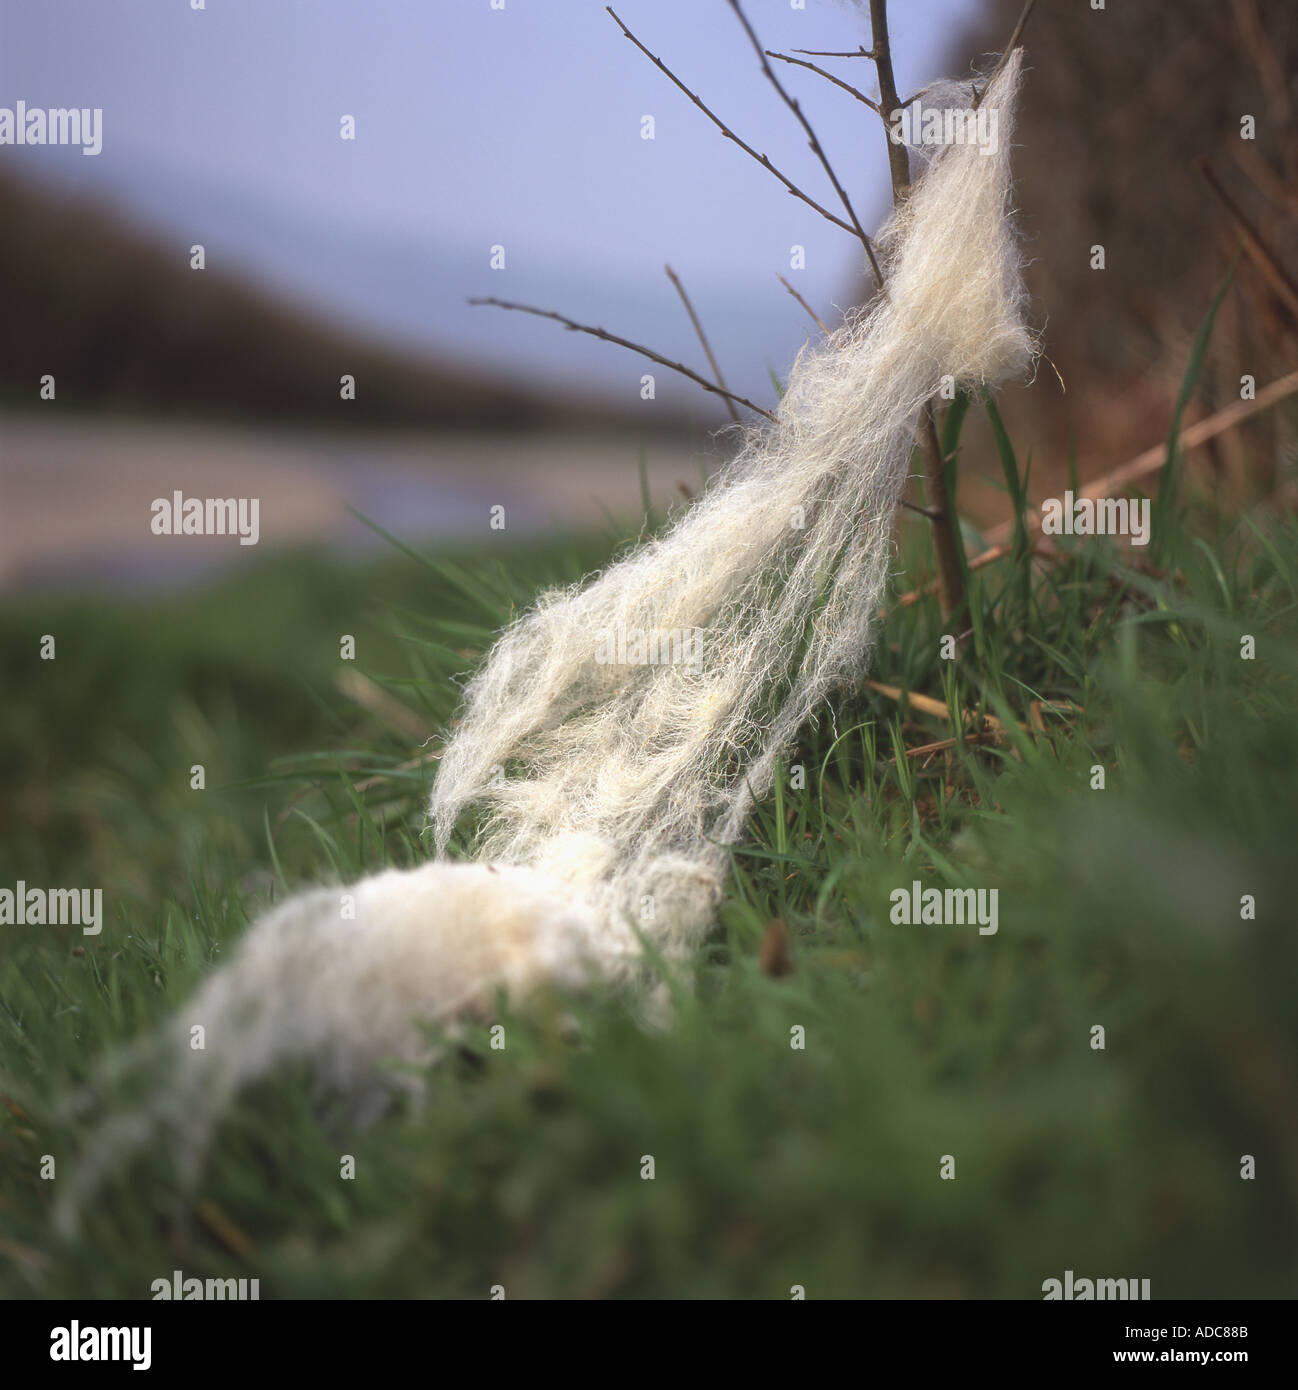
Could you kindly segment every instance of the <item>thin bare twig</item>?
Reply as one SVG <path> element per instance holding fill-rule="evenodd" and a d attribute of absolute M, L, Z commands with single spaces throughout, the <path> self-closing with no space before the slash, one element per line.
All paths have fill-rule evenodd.
<path fill-rule="evenodd" d="M 979 107 L 983 96 L 1001 72 L 1018 43 L 1034 8 L 1036 0 L 1027 0 L 1008 42 L 1003 50 L 997 63 L 989 75 L 983 88 L 975 93 L 972 105 L 975 110 Z"/>
<path fill-rule="evenodd" d="M 803 128 L 813 152 L 818 158 L 850 219 L 853 229 L 863 245 L 878 288 L 883 289 L 883 276 L 877 260 L 871 240 L 865 232 L 847 195 L 813 129 L 796 98 L 792 97 L 779 80 L 766 57 L 766 52 L 746 16 L 739 0 L 730 0 L 730 4 L 746 33 L 758 57 L 763 73 Z"/>
<path fill-rule="evenodd" d="M 556 312 L 491 297 L 469 298 L 468 303 L 475 306 L 491 306 L 557 321 L 570 331 L 579 331 L 635 352 L 660 365 L 675 371 L 689 379 L 707 391 L 730 399 L 775 423 L 775 415 L 746 398 L 728 390 L 680 363 L 672 361 L 645 347 L 600 328 L 582 324 Z"/>
<path fill-rule="evenodd" d="M 911 97 L 899 102 L 899 109 L 905 108 L 910 106 L 933 88 L 934 84 L 928 84 L 917 91 Z"/>
<path fill-rule="evenodd" d="M 844 90 L 878 114 L 882 114 L 880 104 L 857 89 L 816 64 L 778 52 L 766 50 L 766 55 L 777 60 L 808 69 Z"/>
<path fill-rule="evenodd" d="M 872 59 L 875 55 L 872 50 L 866 50 L 862 44 L 856 51 L 822 51 L 798 49 L 792 51 L 809 56 L 820 56 L 850 58 L 863 58 Z"/>
<path fill-rule="evenodd" d="M 733 400 L 728 392 L 723 374 L 711 348 L 708 338 L 681 281 L 668 263 L 664 268 L 667 275 L 681 299 L 702 346 L 717 383 L 725 394 L 727 408 L 736 425 L 741 422 Z"/>
<path fill-rule="evenodd" d="M 833 224 L 854 236 L 859 233 L 850 223 L 834 214 L 811 197 L 774 166 L 766 155 L 759 153 L 736 134 L 687 86 L 655 55 L 633 34 L 610 6 L 606 6 L 607 11 L 621 29 L 624 35 L 680 90 L 707 116 L 725 137 L 734 143 L 776 178 L 790 194 L 801 200 Z"/>
<path fill-rule="evenodd" d="M 830 331 L 803 297 L 788 281 L 783 275 L 777 272 L 777 277 L 789 293 L 803 308 L 822 331 L 828 335 Z"/>

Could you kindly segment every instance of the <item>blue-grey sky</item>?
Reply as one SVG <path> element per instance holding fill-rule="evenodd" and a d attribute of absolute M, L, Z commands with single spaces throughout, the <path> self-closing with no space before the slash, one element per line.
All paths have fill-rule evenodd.
<path fill-rule="evenodd" d="M 186 261 L 191 241 L 207 245 L 210 263 L 249 271 L 316 308 L 399 338 L 535 377 L 577 376 L 637 396 L 642 363 L 616 349 L 539 322 L 463 306 L 467 294 L 494 294 L 563 310 L 702 365 L 690 329 L 661 271 L 669 260 L 685 280 L 735 387 L 769 396 L 767 368 L 785 369 L 809 323 L 774 278 L 784 272 L 822 313 L 846 299 L 861 263 L 860 246 L 795 199 L 731 143 L 622 36 L 598 0 L 394 0 L 211 0 L 198 12 L 185 0 L 0 0 L 0 105 L 102 107 L 103 153 L 0 147 L 0 156 L 49 181 L 95 189 L 169 240 Z M 737 131 L 828 207 L 835 198 L 795 122 L 769 88 L 727 0 L 618 0 L 621 18 Z M 868 228 L 886 209 L 887 171 L 882 129 L 872 112 L 811 74 L 787 68 L 780 77 L 801 98 Z M 908 93 L 942 72 L 980 0 L 894 0 L 892 28 L 899 87 Z M 746 10 L 768 48 L 848 49 L 869 38 L 864 11 L 848 0 L 747 0 Z M 827 60 L 838 72 L 874 92 L 869 63 Z M 492 246 L 505 246 L 506 270 L 488 268 Z M 356 140 L 340 139 L 341 116 L 355 116 Z M 793 245 L 805 246 L 806 270 L 790 270 Z M 641 138 L 643 116 L 654 117 L 655 139 Z"/>

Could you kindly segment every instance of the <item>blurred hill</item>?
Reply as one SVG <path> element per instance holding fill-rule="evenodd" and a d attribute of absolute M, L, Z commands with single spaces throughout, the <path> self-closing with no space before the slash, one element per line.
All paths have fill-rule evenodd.
<path fill-rule="evenodd" d="M 36 409 L 40 376 L 54 374 L 61 408 L 257 423 L 444 429 L 544 429 L 685 432 L 688 420 L 668 407 L 631 414 L 598 395 L 531 387 L 441 358 L 393 348 L 313 314 L 300 304 L 221 270 L 192 271 L 170 243 L 141 232 L 92 198 L 35 184 L 8 170 L 0 172 L 0 317 L 9 331 L 0 337 L 0 402 L 9 408 Z M 357 397 L 340 410 L 339 379 L 346 372 L 357 378 Z"/>
<path fill-rule="evenodd" d="M 1289 0 L 1179 0 L 1174 4 L 1057 4 L 1044 0 L 1033 12 L 1025 36 L 1028 64 L 1013 158 L 1034 320 L 1067 388 L 1065 393 L 1045 360 L 1031 388 L 1007 390 L 1002 408 L 1021 461 L 1032 447 L 1034 495 L 1065 484 L 1070 435 L 1075 438 L 1082 477 L 1099 475 L 1164 439 L 1193 338 L 1239 245 L 1240 234 L 1195 163 L 1204 158 L 1291 282 L 1298 280 L 1298 7 Z M 1258 389 L 1298 366 L 1298 307 L 1243 255 L 1219 315 L 1199 393 L 1186 421 L 1239 400 L 1241 375 L 1254 375 Z M 1215 482 L 1252 496 L 1271 492 L 1285 468 L 1293 469 L 1298 410 L 1292 399 L 1206 447 Z M 952 46 L 949 70 L 986 67 L 1012 30 L 1023 0 L 990 0 L 983 19 Z M 969 440 L 979 462 L 998 474 L 985 422 L 979 422 Z M 1241 117 L 1255 117 L 1256 139 L 1241 139 Z M 1093 245 L 1105 247 L 1105 269 L 1090 268 Z M 981 498 L 1003 512 L 1004 498 Z"/>

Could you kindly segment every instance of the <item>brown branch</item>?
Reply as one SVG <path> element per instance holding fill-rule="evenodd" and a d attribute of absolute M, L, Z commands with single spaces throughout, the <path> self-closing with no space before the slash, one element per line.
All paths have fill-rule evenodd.
<path fill-rule="evenodd" d="M 736 424 L 741 422 L 733 400 L 729 396 L 723 374 L 711 348 L 708 338 L 681 281 L 668 263 L 664 268 L 667 275 L 680 297 L 702 346 L 718 385 L 726 394 L 725 398 L 728 411 Z"/>
<path fill-rule="evenodd" d="M 880 105 L 853 86 L 843 81 L 831 73 L 815 64 L 787 55 L 766 49 L 766 56 L 794 65 L 805 68 L 819 75 L 845 91 L 877 113 L 882 114 Z"/>
<path fill-rule="evenodd" d="M 948 625 L 965 603 L 963 543 L 956 514 L 946 488 L 946 470 L 938 436 L 934 408 L 930 401 L 923 408 L 918 424 L 917 439 L 922 459 L 923 486 L 928 510 L 931 515 L 939 609 L 943 623 Z M 887 0 L 869 0 L 875 61 L 885 120 L 900 108 L 892 62 L 887 20 Z M 891 129 L 886 136 L 894 205 L 899 207 L 907 195 L 910 184 L 908 155 L 905 145 L 893 141 Z"/>
<path fill-rule="evenodd" d="M 739 0 L 730 0 L 730 4 L 746 33 L 758 57 L 763 73 L 802 127 L 808 138 L 809 144 L 825 171 L 851 221 L 852 227 L 862 243 L 878 288 L 883 289 L 883 276 L 875 255 L 873 244 L 861 225 L 851 202 L 836 174 L 810 123 L 796 98 L 792 97 L 780 82 L 766 57 L 766 52 L 746 16 Z"/>
<path fill-rule="evenodd" d="M 957 514 L 948 494 L 945 465 L 938 436 L 934 404 L 930 400 L 923 409 L 916 434 L 923 464 L 923 483 L 927 508 L 932 520 L 938 599 L 943 622 L 947 624 L 965 603 L 964 552 Z M 887 16 L 887 0 L 870 0 L 873 50 L 880 91 L 880 106 L 886 122 L 901 108 L 892 62 Z M 909 159 L 905 145 L 894 141 L 889 129 L 887 142 L 894 206 L 899 206 L 910 189 Z M 988 80 L 986 90 L 1005 65 L 1018 42 L 1036 1 L 1027 0 L 1008 42 Z M 973 106 L 977 108 L 982 94 L 974 92 Z"/>
<path fill-rule="evenodd" d="M 830 331 L 803 297 L 788 281 L 783 275 L 777 272 L 777 277 L 789 293 L 802 307 L 822 331 L 828 335 Z"/>
<path fill-rule="evenodd" d="M 607 11 L 621 29 L 624 35 L 680 90 L 707 116 L 726 138 L 734 143 L 776 178 L 789 193 L 802 201 L 830 222 L 852 235 L 858 235 L 858 230 L 848 222 L 834 214 L 803 191 L 774 166 L 765 154 L 760 154 L 737 135 L 687 86 L 631 32 L 612 8 L 606 5 Z"/>
<path fill-rule="evenodd" d="M 641 345 L 608 332 L 602 328 L 584 325 L 556 312 L 490 297 L 468 299 L 468 304 L 476 306 L 491 306 L 557 321 L 570 331 L 579 331 L 635 352 L 660 365 L 676 371 L 709 392 L 732 400 L 775 423 L 775 415 L 744 397 L 728 390 L 680 363 L 672 361 Z"/>
<path fill-rule="evenodd" d="M 887 0 L 870 0 L 870 11 L 876 70 L 880 88 L 880 107 L 886 123 L 890 121 L 894 113 L 901 109 L 892 64 L 890 42 L 887 24 Z M 904 143 L 893 142 L 891 129 L 887 140 L 890 174 L 895 206 L 900 204 L 910 182 L 908 155 Z"/>
<path fill-rule="evenodd" d="M 922 407 L 918 431 L 918 441 L 923 462 L 922 481 L 928 516 L 932 522 L 939 606 L 944 622 L 948 621 L 960 611 L 965 600 L 963 539 L 960 530 L 958 516 L 952 504 L 946 483 L 946 468 L 940 445 L 933 402 L 929 401 Z"/>

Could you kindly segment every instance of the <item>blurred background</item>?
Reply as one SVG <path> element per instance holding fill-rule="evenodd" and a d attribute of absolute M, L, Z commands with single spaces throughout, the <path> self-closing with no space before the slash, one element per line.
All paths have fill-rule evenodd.
<path fill-rule="evenodd" d="M 219 540 L 151 536 L 149 502 L 160 495 L 260 496 L 262 552 L 289 542 L 363 543 L 372 537 L 348 506 L 409 537 L 489 536 L 489 507 L 500 504 L 513 537 L 638 510 L 641 461 L 652 492 L 674 497 L 725 451 L 720 402 L 624 350 L 545 322 L 465 303 L 486 294 L 560 310 L 708 371 L 664 262 L 682 276 L 731 388 L 765 404 L 814 325 L 776 278 L 783 274 L 827 324 L 866 290 L 860 250 L 734 146 L 622 36 L 598 0 L 357 4 L 336 0 L 102 6 L 87 0 L 0 4 L 0 96 L 6 105 L 103 108 L 103 149 L 0 145 L 0 592 L 38 586 L 158 587 L 254 556 Z M 1033 17 L 1017 172 L 1035 313 L 1051 363 L 1004 406 L 1017 444 L 1044 486 L 1074 449 L 1085 476 L 1115 465 L 1161 438 L 1192 337 L 1240 232 L 1194 164 L 1203 157 L 1282 265 L 1295 264 L 1294 17 L 1282 0 L 1205 0 L 1092 8 L 1045 2 Z M 728 4 L 623 2 L 623 20 L 732 126 L 818 199 L 834 201 L 800 131 L 765 81 Z M 1020 0 L 931 0 L 892 7 L 899 90 L 988 63 L 1013 26 Z M 1241 360 L 1261 385 L 1293 367 L 1296 299 L 1246 260 L 1205 378 L 1204 408 L 1238 399 Z M 884 138 L 873 113 L 814 74 L 780 70 L 805 107 L 868 228 L 889 204 Z M 748 11 L 767 47 L 851 50 L 869 38 L 863 5 L 753 0 Z M 1285 482 L 1293 457 L 1282 411 L 1210 447 L 1216 482 L 1265 489 Z M 982 522 L 1004 509 L 999 484 L 978 482 L 991 454 L 986 429 L 969 431 L 961 510 Z M 870 64 L 827 58 L 821 62 L 873 93 Z M 1244 113 L 1256 117 L 1256 139 L 1239 138 Z M 39 399 L 44 375 L 56 378 L 55 401 Z M 1091 269 L 1092 245 L 1105 246 L 1105 270 Z M 355 400 L 340 399 L 343 375 L 355 377 Z M 1244 469 L 1246 443 L 1266 461 Z"/>
<path fill-rule="evenodd" d="M 596 0 L 361 4 L 339 1 L 112 6 L 57 0 L 43 7 L 5 4 L 0 89 L 9 105 L 102 107 L 103 149 L 6 147 L 0 160 L 0 308 L 10 329 L 0 353 L 0 396 L 5 412 L 2 584 L 157 584 L 233 554 L 228 544 L 150 536 L 148 501 L 159 495 L 260 495 L 263 550 L 292 540 L 362 541 L 369 533 L 344 510 L 348 504 L 407 536 L 487 535 L 489 506 L 502 504 L 513 535 L 640 509 L 639 450 L 655 490 L 696 483 L 711 429 L 728 422 L 715 397 L 623 350 L 547 323 L 466 305 L 469 295 L 494 295 L 564 311 L 707 371 L 689 320 L 663 269 L 670 260 L 694 301 L 731 388 L 765 401 L 814 326 L 775 277 L 783 272 L 826 317 L 857 296 L 860 262 L 852 243 L 737 150 L 625 39 Z M 622 17 L 732 124 L 819 196 L 816 165 L 791 117 L 785 121 L 727 4 L 629 4 Z M 873 113 L 811 74 L 790 71 L 868 224 L 888 202 L 884 142 Z M 901 6 L 895 23 L 900 80 L 916 86 L 943 69 L 957 31 L 979 13 L 972 0 L 942 0 L 923 13 Z M 849 4 L 794 10 L 783 0 L 757 0 L 751 14 L 769 45 L 854 49 L 865 36 L 864 18 Z M 56 402 L 38 399 L 42 374 L 56 376 Z M 356 377 L 355 400 L 339 399 L 343 374 Z M 656 376 L 654 399 L 641 398 L 644 372 Z M 206 269 L 191 270 L 191 247 L 202 245 Z"/>

